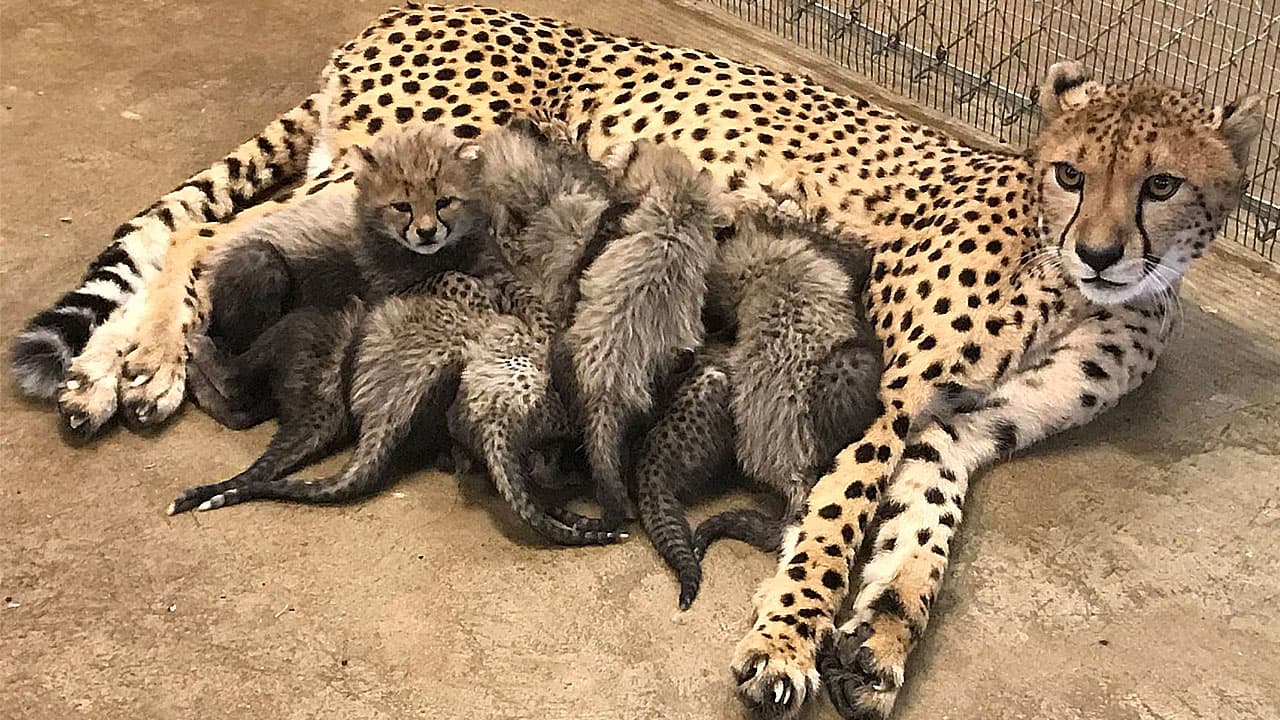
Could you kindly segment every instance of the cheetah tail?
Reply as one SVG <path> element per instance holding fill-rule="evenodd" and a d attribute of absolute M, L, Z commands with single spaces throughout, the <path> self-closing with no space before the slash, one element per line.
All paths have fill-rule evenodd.
<path fill-rule="evenodd" d="M 669 488 L 668 481 L 654 472 L 654 464 L 646 459 L 642 461 L 637 469 L 637 488 L 639 513 L 646 532 L 658 553 L 675 573 L 680 586 L 679 603 L 680 610 L 687 610 L 696 598 L 700 588 L 702 577 L 700 554 L 696 552 L 693 535 L 682 503 Z"/>
<path fill-rule="evenodd" d="M 194 175 L 115 231 L 111 244 L 92 261 L 78 287 L 32 318 L 11 346 L 10 363 L 18 386 L 26 395 L 45 400 L 54 399 L 72 359 L 82 351 L 92 332 L 118 308 L 127 302 L 162 265 L 170 235 L 176 228 L 202 222 L 223 221 L 303 177 L 312 144 L 319 131 L 319 95 L 314 95 L 271 122 L 268 126 L 212 166 Z"/>
<path fill-rule="evenodd" d="M 769 553 L 776 553 L 780 547 L 785 526 L 780 520 L 772 519 L 755 510 L 730 510 L 710 517 L 703 521 L 694 532 L 694 547 L 699 557 L 703 556 L 711 543 L 720 538 L 727 538 L 739 540 Z"/>
<path fill-rule="evenodd" d="M 490 427 L 481 444 L 489 474 L 500 494 L 512 509 L 537 532 L 557 544 L 575 546 L 613 544 L 626 538 L 626 533 L 605 529 L 600 522 L 562 509 L 552 514 L 543 509 L 528 491 L 529 483 L 521 461 L 524 455 L 509 439 L 506 433 Z"/>

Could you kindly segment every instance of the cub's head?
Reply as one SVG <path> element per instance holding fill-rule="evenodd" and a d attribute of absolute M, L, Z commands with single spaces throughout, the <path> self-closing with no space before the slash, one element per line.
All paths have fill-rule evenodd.
<path fill-rule="evenodd" d="M 1064 270 L 1090 300 L 1101 303 L 1119 303 L 1158 291 L 1175 281 L 1203 251 L 1242 196 L 1250 150 L 1261 127 L 1264 109 L 1258 96 L 1210 109 L 1188 95 L 1164 87 L 1127 84 L 1103 85 L 1090 79 L 1080 63 L 1066 62 L 1053 65 L 1038 94 L 1045 122 L 1033 153 L 1040 186 L 1042 228 L 1047 239 L 1059 245 Z"/>
<path fill-rule="evenodd" d="M 627 200 L 638 202 L 648 199 L 661 205 L 666 216 L 679 219 L 677 223 L 699 228 L 705 232 L 730 225 L 731 215 L 728 199 L 718 190 L 710 168 L 697 168 L 683 152 L 670 145 L 660 144 L 646 139 L 612 145 L 604 154 L 601 164 L 619 196 Z"/>
<path fill-rule="evenodd" d="M 368 148 L 356 146 L 352 162 L 356 175 L 358 221 L 365 235 L 392 240 L 417 253 L 432 254 L 452 244 L 483 235 L 488 220 L 476 196 L 476 163 L 480 149 L 476 144 L 459 141 L 444 127 L 429 125 L 398 132 L 382 133 Z"/>

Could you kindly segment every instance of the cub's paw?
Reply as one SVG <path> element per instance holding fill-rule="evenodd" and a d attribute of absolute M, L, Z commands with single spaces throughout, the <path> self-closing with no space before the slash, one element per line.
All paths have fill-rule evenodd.
<path fill-rule="evenodd" d="M 131 424 L 143 428 L 156 426 L 169 418 L 182 402 L 185 390 L 186 349 L 170 352 L 141 346 L 134 349 L 125 356 L 119 388 L 119 402 L 126 420 Z"/>
<path fill-rule="evenodd" d="M 834 638 L 823 645 L 819 661 L 821 676 L 833 705 L 842 717 L 852 720 L 883 720 L 889 716 L 904 678 L 904 669 L 910 641 L 910 630 L 902 623 L 890 617 L 878 617 L 869 622 L 851 622 L 841 627 Z"/>
<path fill-rule="evenodd" d="M 166 511 L 168 515 L 174 515 L 192 510 L 206 511 L 219 508 L 227 505 L 236 504 L 235 500 L 239 493 L 239 486 L 229 481 L 218 483 L 193 487 L 182 492 L 168 507 Z"/>
<path fill-rule="evenodd" d="M 795 627 L 774 621 L 761 621 L 736 647 L 732 669 L 737 685 L 737 693 L 751 717 L 763 720 L 789 720 L 798 716 L 806 701 L 816 694 L 819 683 L 819 675 L 815 663 L 816 648 L 811 637 L 802 637 L 796 634 Z"/>
<path fill-rule="evenodd" d="M 83 442 L 89 440 L 114 416 L 117 408 L 117 379 L 114 367 L 106 369 L 106 373 L 93 373 L 91 368 L 79 366 L 74 362 L 66 377 L 60 385 L 57 401 L 61 427 L 65 435 L 74 442 Z"/>

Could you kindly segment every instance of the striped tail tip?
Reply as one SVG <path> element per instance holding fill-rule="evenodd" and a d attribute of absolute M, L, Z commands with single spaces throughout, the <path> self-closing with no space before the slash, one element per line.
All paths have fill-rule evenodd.
<path fill-rule="evenodd" d="M 11 347 L 10 362 L 14 377 L 19 388 L 29 397 L 47 401 L 55 401 L 59 393 L 60 385 L 64 379 L 74 356 L 73 351 L 66 339 L 57 329 L 34 324 L 16 337 Z"/>

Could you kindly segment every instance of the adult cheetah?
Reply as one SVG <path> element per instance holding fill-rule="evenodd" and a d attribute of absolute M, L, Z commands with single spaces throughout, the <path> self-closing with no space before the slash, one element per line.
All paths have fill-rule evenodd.
<path fill-rule="evenodd" d="M 1039 94 L 1048 122 L 1026 157 L 981 151 L 857 98 L 841 96 L 805 78 L 713 56 L 486 8 L 438 8 L 410 4 L 391 10 L 335 53 L 322 76 L 322 89 L 120 228 L 79 287 L 32 320 L 13 348 L 15 373 L 28 393 L 58 400 L 64 424 L 83 436 L 93 435 L 117 410 L 142 426 L 166 419 L 184 395 L 184 336 L 205 319 L 200 260 L 229 230 L 308 194 L 351 191 L 343 153 L 386 129 L 426 122 L 446 123 L 460 137 L 471 138 L 522 110 L 549 110 L 580 132 L 597 158 L 618 141 L 646 138 L 675 146 L 708 167 L 725 186 L 788 181 L 805 188 L 811 212 L 870 239 L 877 255 L 867 304 L 886 350 L 881 413 L 864 437 L 843 451 L 812 492 L 803 522 L 789 532 L 777 572 L 756 595 L 757 620 L 734 654 L 733 667 L 743 701 L 761 717 L 792 718 L 824 682 L 837 709 L 846 717 L 877 718 L 887 715 L 902 683 L 905 658 L 929 619 L 971 472 L 1055 432 L 1087 422 L 1146 379 L 1165 344 L 1169 323 L 1164 300 L 1239 200 L 1247 156 L 1262 119 L 1257 97 L 1212 109 L 1173 89 L 1093 83 L 1075 63 L 1053 66 Z M 880 522 L 873 552 L 855 587 L 849 565 L 874 517 Z M 835 611 L 848 591 L 857 588 L 849 621 L 837 629 Z"/>

